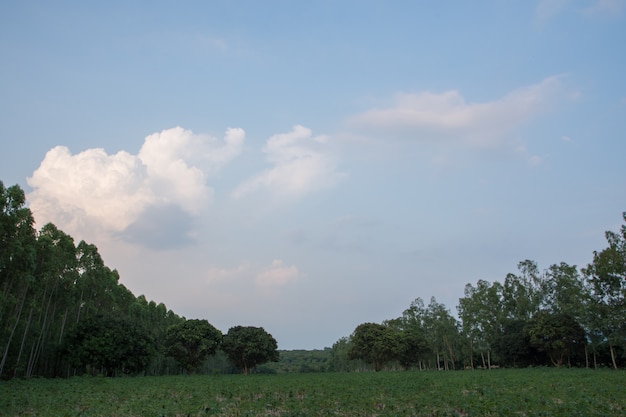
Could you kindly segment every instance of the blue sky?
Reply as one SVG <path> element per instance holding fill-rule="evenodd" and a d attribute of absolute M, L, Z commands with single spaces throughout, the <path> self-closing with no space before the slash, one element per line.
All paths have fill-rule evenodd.
<path fill-rule="evenodd" d="M 503 280 L 524 259 L 536 260 L 542 270 L 559 261 L 584 266 L 605 245 L 603 231 L 618 229 L 626 203 L 626 53 L 626 2 L 622 0 L 570 0 L 453 2 L 357 1 L 68 2 L 1 2 L 0 11 L 0 180 L 23 187 L 39 227 L 49 220 L 74 237 L 96 244 L 109 267 L 118 269 L 123 285 L 189 318 L 205 318 L 225 333 L 231 325 L 261 325 L 276 337 L 281 349 L 322 348 L 351 333 L 359 323 L 396 318 L 416 297 L 435 297 L 454 312 L 467 282 Z"/>

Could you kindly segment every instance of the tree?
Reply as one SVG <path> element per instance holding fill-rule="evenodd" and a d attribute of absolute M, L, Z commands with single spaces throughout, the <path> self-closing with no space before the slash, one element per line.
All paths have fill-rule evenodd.
<path fill-rule="evenodd" d="M 23 313 L 27 305 L 26 301 L 31 298 L 34 291 L 34 272 L 36 260 L 36 234 L 33 226 L 34 220 L 30 211 L 25 205 L 25 195 L 22 189 L 17 185 L 6 188 L 0 180 L 0 350 L 0 377 L 9 363 L 12 368 L 16 366 L 10 359 L 12 349 L 14 348 L 19 326 L 23 325 L 24 317 Z"/>
<path fill-rule="evenodd" d="M 191 319 L 171 326 L 167 329 L 166 338 L 167 354 L 175 358 L 180 365 L 190 374 L 196 370 L 209 355 L 215 354 L 222 337 L 221 332 L 213 326 L 206 320 Z"/>
<path fill-rule="evenodd" d="M 537 264 L 534 261 L 526 260 L 518 263 L 519 276 L 511 273 L 507 274 L 503 285 L 502 296 L 504 318 L 515 320 L 528 320 L 539 310 L 542 303 L 543 292 L 541 288 L 543 279 L 539 272 Z"/>
<path fill-rule="evenodd" d="M 500 328 L 492 340 L 492 347 L 494 354 L 498 358 L 499 364 L 504 366 L 519 367 L 534 365 L 539 365 L 543 363 L 544 355 L 531 345 L 530 337 L 527 331 L 527 321 L 519 319 L 505 319 L 501 324 Z"/>
<path fill-rule="evenodd" d="M 616 345 L 626 352 L 626 225 L 622 225 L 620 233 L 607 231 L 605 235 L 609 246 L 600 252 L 594 252 L 593 261 L 583 270 L 593 290 L 591 309 L 594 313 L 592 317 L 595 326 L 604 339 L 608 342 L 613 366 L 616 370 L 617 364 L 615 349 Z M 623 212 L 623 219 L 626 223 L 626 212 Z"/>
<path fill-rule="evenodd" d="M 363 323 L 356 328 L 351 337 L 351 346 L 349 352 L 349 359 L 359 359 L 372 366 L 375 371 L 380 371 L 386 363 L 394 359 L 398 350 L 398 339 L 394 330 L 388 326 L 374 323 Z"/>
<path fill-rule="evenodd" d="M 587 342 L 584 344 L 585 356 L 585 366 L 589 366 L 588 344 L 591 347 L 595 357 L 598 345 L 598 340 L 593 329 L 593 322 L 595 319 L 592 309 L 592 299 L 591 288 L 581 276 L 576 266 L 562 263 L 551 265 L 545 274 L 545 279 L 542 284 L 544 296 L 544 310 L 557 314 L 561 314 L 572 317 L 584 330 Z"/>
<path fill-rule="evenodd" d="M 429 350 L 427 341 L 423 333 L 417 329 L 411 328 L 412 329 L 398 330 L 395 358 L 397 359 L 399 363 L 405 370 L 410 370 L 414 365 L 419 364 L 421 357 L 429 351 Z"/>
<path fill-rule="evenodd" d="M 584 330 L 572 316 L 561 313 L 552 313 L 543 311 L 535 315 L 528 325 L 527 331 L 530 336 L 530 340 L 531 344 L 540 350 L 546 352 L 551 361 L 556 367 L 560 367 L 563 363 L 565 358 L 570 357 L 584 348 L 585 338 Z"/>
<path fill-rule="evenodd" d="M 470 367 L 474 369 L 474 352 L 479 352 L 482 360 L 482 367 L 489 369 L 491 365 L 491 355 L 492 345 L 502 324 L 503 303 L 502 298 L 503 286 L 498 282 L 491 283 L 480 279 L 475 287 L 468 283 L 465 288 L 464 297 L 460 299 L 457 308 L 461 322 L 462 333 L 468 343 Z"/>
<path fill-rule="evenodd" d="M 342 372 L 351 370 L 350 363 L 350 359 L 348 358 L 348 354 L 350 342 L 348 337 L 342 337 L 333 344 L 331 350 L 331 370 L 337 372 Z"/>
<path fill-rule="evenodd" d="M 102 371 L 106 376 L 115 376 L 118 372 L 136 374 L 145 369 L 154 353 L 154 342 L 145 329 L 131 322 L 125 320 L 103 315 L 97 315 L 82 322 L 72 331 L 68 334 L 63 351 L 73 366 L 96 372 Z"/>
<path fill-rule="evenodd" d="M 435 353 L 436 357 L 437 368 L 440 369 L 442 360 L 444 370 L 456 369 L 457 352 L 460 341 L 459 324 L 444 304 L 438 303 L 435 297 L 431 297 L 431 301 L 425 311 L 424 320 L 424 325 L 425 335 L 431 350 Z"/>
<path fill-rule="evenodd" d="M 221 348 L 235 366 L 242 370 L 245 375 L 249 374 L 253 370 L 255 366 L 271 361 L 276 362 L 279 360 L 279 355 L 277 343 L 275 339 L 261 327 L 243 326 L 236 326 L 229 329 L 228 333 L 223 338 Z"/>

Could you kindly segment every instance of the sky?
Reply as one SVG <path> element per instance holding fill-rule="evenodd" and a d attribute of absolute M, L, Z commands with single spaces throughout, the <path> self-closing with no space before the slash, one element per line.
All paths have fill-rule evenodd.
<path fill-rule="evenodd" d="M 261 326 L 276 338 L 280 349 L 320 349 L 350 334 L 358 324 L 396 318 L 418 297 L 443 303 L 454 313 L 467 283 L 502 281 L 524 259 L 536 260 L 541 270 L 562 261 L 583 267 L 605 246 L 604 231 L 619 229 L 626 206 L 626 0 L 448 1 L 313 0 L 309 1 L 102 1 L 2 1 L 0 5 L 0 180 L 7 186 L 19 184 L 25 191 L 38 228 L 51 221 L 76 240 L 96 244 L 108 267 L 119 271 L 121 284 L 185 317 L 205 319 L 225 333 L 232 325 Z"/>

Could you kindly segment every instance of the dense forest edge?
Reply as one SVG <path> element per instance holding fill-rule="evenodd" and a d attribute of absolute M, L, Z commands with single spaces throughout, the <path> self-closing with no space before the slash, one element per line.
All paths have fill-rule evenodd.
<path fill-rule="evenodd" d="M 594 252 L 592 262 L 583 268 L 561 262 L 541 271 L 535 262 L 527 260 L 518 263 L 518 273 L 509 273 L 502 282 L 479 280 L 475 285 L 467 284 L 457 307 L 457 316 L 433 297 L 428 303 L 417 297 L 399 317 L 379 323 L 362 323 L 350 335 L 340 339 L 331 347 L 321 350 L 279 351 L 277 341 L 261 327 L 233 326 L 225 335 L 204 319 L 187 319 L 142 295 L 136 296 L 121 283 L 118 272 L 107 267 L 93 244 L 78 242 L 49 222 L 37 231 L 23 191 L 17 184 L 7 188 L 0 183 L 0 378 L 33 377 L 68 377 L 78 375 L 154 375 L 244 373 L 336 372 L 425 369 L 449 370 L 508 367 L 551 366 L 622 368 L 626 362 L 626 223 L 618 232 L 606 231 L 607 248 Z"/>

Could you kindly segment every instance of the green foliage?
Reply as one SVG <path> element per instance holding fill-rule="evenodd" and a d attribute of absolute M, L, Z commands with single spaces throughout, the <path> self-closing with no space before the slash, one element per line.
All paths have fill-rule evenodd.
<path fill-rule="evenodd" d="M 387 417 L 396 416 L 577 416 L 596 417 L 623 416 L 626 412 L 626 398 L 623 394 L 626 383 L 626 375 L 622 372 L 542 368 L 518 370 L 431 372 L 378 372 L 264 375 L 243 376 L 229 375 L 216 377 L 196 376 L 110 378 L 86 377 L 63 379 L 18 379 L 0 382 L 0 415 L 13 416 L 150 416 L 245 416 L 252 417 L 325 416 L 346 417 L 369 416 Z"/>
<path fill-rule="evenodd" d="M 209 355 L 214 355 L 220 343 L 222 336 L 221 332 L 213 326 L 207 320 L 193 319 L 191 320 L 186 320 L 171 326 L 167 329 L 166 338 L 167 354 L 175 358 L 178 363 L 189 373 L 193 373 Z"/>
<path fill-rule="evenodd" d="M 581 352 L 585 342 L 585 336 L 584 331 L 577 321 L 571 316 L 561 313 L 540 312 L 533 317 L 529 322 L 526 329 L 530 337 L 531 344 L 540 350 L 546 352 L 554 366 L 560 367 L 566 357 L 570 357 L 577 352 Z"/>
<path fill-rule="evenodd" d="M 308 373 L 327 372 L 331 370 L 332 360 L 332 350 L 329 348 L 321 350 L 283 350 L 279 351 L 279 360 L 276 362 L 269 362 L 258 368 L 259 372 L 272 373 Z"/>
<path fill-rule="evenodd" d="M 385 364 L 395 359 L 399 348 L 399 333 L 392 328 L 381 324 L 371 323 L 363 323 L 356 328 L 351 337 L 351 345 L 348 353 L 349 359 L 359 359 L 373 366 L 376 371 L 381 371 Z"/>
<path fill-rule="evenodd" d="M 599 339 L 608 340 L 613 366 L 617 369 L 617 361 L 615 349 L 617 347 L 626 352 L 626 224 L 624 224 L 618 233 L 610 231 L 606 231 L 606 238 L 609 246 L 600 252 L 594 252 L 593 262 L 583 271 L 593 289 L 592 300 L 590 307 L 590 321 L 597 331 L 594 335 Z M 625 223 L 626 223 L 626 211 L 622 216 Z"/>
<path fill-rule="evenodd" d="M 65 342 L 64 351 L 73 366 L 89 370 L 93 373 L 103 373 L 108 376 L 114 376 L 118 374 L 136 374 L 145 370 L 154 353 L 154 342 L 145 329 L 129 321 L 102 315 L 98 315 L 81 322 L 67 337 Z"/>
<path fill-rule="evenodd" d="M 499 366 L 516 367 L 539 366 L 546 364 L 545 353 L 538 351 L 531 343 L 530 336 L 527 330 L 527 322 L 523 320 L 507 319 L 502 322 L 502 326 L 493 339 L 492 346 L 495 355 Z"/>
<path fill-rule="evenodd" d="M 243 374 L 247 374 L 256 366 L 271 361 L 275 362 L 279 360 L 279 354 L 276 340 L 261 327 L 243 326 L 236 326 L 229 329 L 228 333 L 224 336 L 221 348 L 226 354 L 235 366 L 243 370 Z"/>
<path fill-rule="evenodd" d="M 415 329 L 408 329 L 404 330 L 398 330 L 396 336 L 398 341 L 396 347 L 395 358 L 404 369 L 408 370 L 418 364 L 420 359 L 429 352 L 428 343 L 423 333 Z"/>

